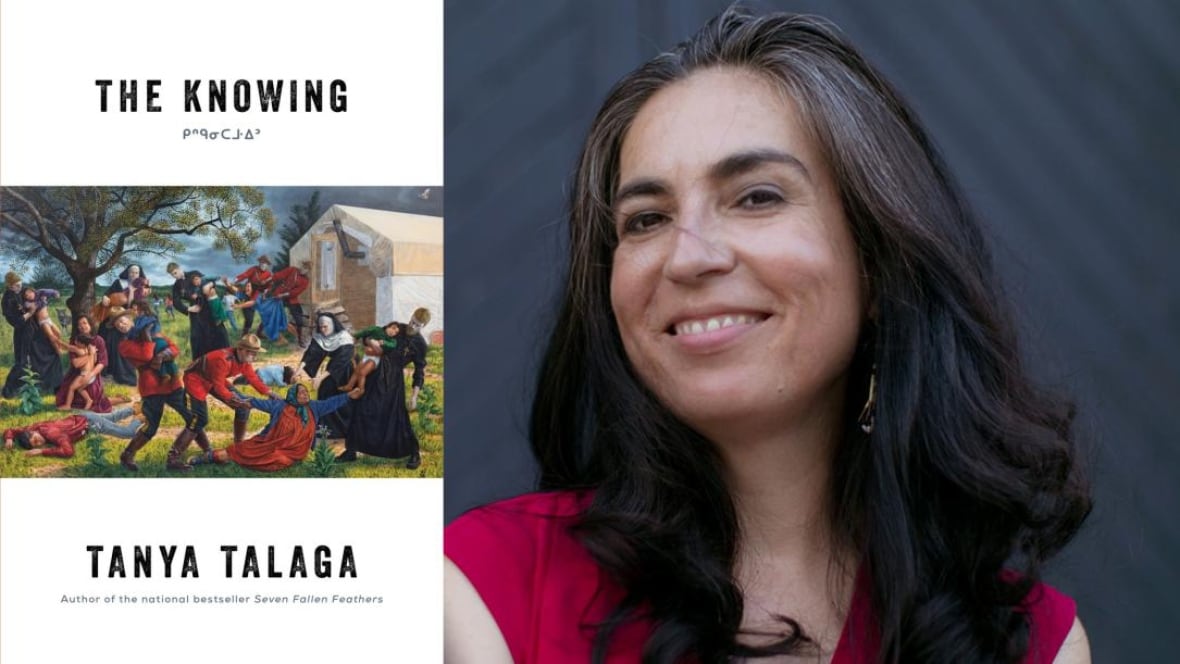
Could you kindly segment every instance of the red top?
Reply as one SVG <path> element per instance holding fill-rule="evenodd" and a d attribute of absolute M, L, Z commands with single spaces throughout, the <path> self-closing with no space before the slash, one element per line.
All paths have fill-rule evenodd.
<path fill-rule="evenodd" d="M 515 662 L 589 662 L 595 632 L 591 625 L 606 616 L 620 598 L 620 590 L 609 581 L 585 549 L 567 531 L 585 505 L 588 495 L 569 492 L 529 494 L 473 510 L 456 519 L 445 531 L 444 555 L 457 565 L 479 593 L 503 635 Z M 1031 647 L 1023 664 L 1047 664 L 1053 661 L 1075 619 L 1076 607 L 1072 600 L 1043 583 L 1033 588 L 1027 607 L 1031 621 Z M 862 574 L 857 581 L 848 616 L 830 664 L 870 664 L 877 653 L 878 639 L 871 611 L 867 580 Z M 638 662 L 651 624 L 638 622 L 629 624 L 614 637 L 607 662 Z"/>
<path fill-rule="evenodd" d="M 118 353 L 131 363 L 136 369 L 138 373 L 138 391 L 142 397 L 169 394 L 182 387 L 179 377 L 173 374 L 166 374 L 162 377 L 159 372 L 150 367 L 150 363 L 155 354 L 155 341 L 139 341 L 126 339 L 119 342 L 118 347 Z M 168 348 L 174 357 L 179 357 L 179 349 L 170 339 L 164 338 L 168 343 Z"/>
<path fill-rule="evenodd" d="M 296 302 L 309 285 L 309 279 L 292 265 L 274 273 L 272 283 L 272 297 L 281 297 L 286 296 L 290 302 Z"/>
<path fill-rule="evenodd" d="M 204 401 L 210 393 L 225 401 L 233 400 L 234 396 L 227 386 L 230 377 L 240 375 L 245 378 L 250 385 L 261 394 L 268 395 L 272 392 L 259 378 L 250 363 L 237 361 L 234 348 L 225 348 L 209 352 L 195 362 L 193 367 L 186 371 L 184 377 L 184 385 L 189 394 L 194 398 Z"/>
<path fill-rule="evenodd" d="M 264 270 L 255 265 L 250 267 L 245 271 L 237 276 L 234 281 L 237 282 L 249 281 L 253 286 L 256 294 L 270 284 L 273 276 L 269 270 Z"/>
<path fill-rule="evenodd" d="M 45 438 L 46 446 L 41 448 L 43 456 L 64 457 L 72 457 L 75 452 L 73 444 L 86 434 L 90 423 L 83 417 L 76 415 L 59 420 L 46 421 L 24 427 L 7 429 L 3 435 L 5 441 L 12 440 L 18 432 L 38 433 Z"/>

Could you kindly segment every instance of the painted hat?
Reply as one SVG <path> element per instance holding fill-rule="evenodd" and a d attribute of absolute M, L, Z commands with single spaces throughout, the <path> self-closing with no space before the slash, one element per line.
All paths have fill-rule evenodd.
<path fill-rule="evenodd" d="M 234 348 L 240 350 L 256 352 L 266 352 L 266 349 L 263 348 L 257 335 L 253 334 L 246 334 L 241 337 L 235 345 Z"/>
<path fill-rule="evenodd" d="M 424 307 L 419 307 L 412 314 L 410 323 L 415 324 L 419 327 L 423 327 L 429 323 L 431 319 L 431 314 L 429 310 Z"/>

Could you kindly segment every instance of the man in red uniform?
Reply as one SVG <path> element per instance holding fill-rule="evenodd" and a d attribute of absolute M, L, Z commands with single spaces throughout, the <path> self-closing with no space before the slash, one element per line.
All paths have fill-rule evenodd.
<path fill-rule="evenodd" d="M 304 260 L 299 267 L 289 266 L 274 273 L 272 280 L 271 297 L 283 299 L 296 328 L 297 341 L 300 347 L 304 347 L 304 332 L 306 321 L 299 298 L 309 285 L 309 279 L 305 272 L 310 268 L 310 262 Z"/>
<path fill-rule="evenodd" d="M 117 352 L 135 368 L 138 375 L 137 388 L 142 398 L 142 410 L 145 422 L 136 432 L 120 456 L 120 463 L 128 470 L 137 471 L 138 467 L 134 460 L 135 454 L 150 441 L 157 431 L 166 405 L 174 410 L 187 422 L 193 419 L 184 399 L 185 393 L 178 374 L 159 371 L 161 366 L 179 356 L 179 349 L 171 340 L 161 336 L 168 343 L 166 348 L 157 351 L 155 340 L 146 326 L 139 335 L 119 341 Z M 170 470 L 190 470 L 182 455 L 192 438 L 186 437 L 186 430 L 182 429 L 168 452 L 166 467 Z M 131 313 L 122 313 L 114 320 L 114 327 L 125 335 L 134 327 Z M 212 449 L 206 438 L 201 444 L 202 449 Z"/>
<path fill-rule="evenodd" d="M 258 259 L 258 264 L 249 268 L 234 279 L 235 284 L 249 283 L 253 290 L 245 297 L 250 301 L 255 301 L 270 287 L 273 277 L 271 270 L 271 263 L 269 257 L 261 254 Z M 242 335 L 250 334 L 254 319 L 254 307 L 243 308 L 245 324 Z"/>
<path fill-rule="evenodd" d="M 244 396 L 231 390 L 229 384 L 231 377 L 240 375 L 259 393 L 273 399 L 282 399 L 278 394 L 270 390 L 254 371 L 252 364 L 259 352 L 265 352 L 258 337 L 253 334 L 246 334 L 233 347 L 212 351 L 198 359 L 185 371 L 184 384 L 192 417 L 185 420 L 188 424 L 181 437 L 188 435 L 185 444 L 194 439 L 207 441 L 205 427 L 209 421 L 207 398 L 213 396 L 235 410 L 233 438 L 234 444 L 244 440 L 251 406 Z M 207 451 L 205 446 L 201 445 L 202 450 Z"/>
<path fill-rule="evenodd" d="M 11 449 L 14 444 L 26 450 L 26 454 L 32 456 L 40 455 L 67 458 L 71 457 L 75 454 L 74 444 L 89 433 L 108 435 L 126 439 L 132 439 L 141 424 L 136 418 L 124 425 L 117 422 L 133 414 L 133 408 L 124 408 L 119 410 L 104 414 L 89 412 L 84 412 L 61 419 L 41 422 L 22 427 L 16 427 L 5 430 L 3 436 L 5 449 Z"/>

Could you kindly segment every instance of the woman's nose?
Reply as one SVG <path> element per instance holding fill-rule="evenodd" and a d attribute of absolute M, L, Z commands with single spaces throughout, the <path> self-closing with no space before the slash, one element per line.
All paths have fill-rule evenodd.
<path fill-rule="evenodd" d="M 697 213 L 677 220 L 672 229 L 671 246 L 664 265 L 664 275 L 673 281 L 688 282 L 729 272 L 736 266 L 736 255 L 729 243 L 718 220 L 705 213 Z"/>

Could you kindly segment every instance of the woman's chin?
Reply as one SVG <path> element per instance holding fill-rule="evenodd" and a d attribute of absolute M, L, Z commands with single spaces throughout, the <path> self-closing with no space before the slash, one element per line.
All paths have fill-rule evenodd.
<path fill-rule="evenodd" d="M 699 386 L 693 389 L 680 391 L 674 401 L 666 401 L 673 414 L 703 434 L 709 435 L 719 431 L 731 430 L 736 431 L 743 430 L 756 421 L 764 418 L 770 413 L 775 412 L 774 405 L 769 403 L 766 393 L 754 393 L 746 389 L 728 389 L 712 386 L 706 389 Z"/>

